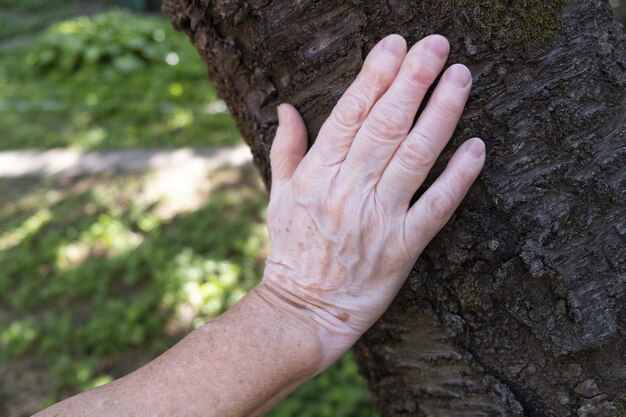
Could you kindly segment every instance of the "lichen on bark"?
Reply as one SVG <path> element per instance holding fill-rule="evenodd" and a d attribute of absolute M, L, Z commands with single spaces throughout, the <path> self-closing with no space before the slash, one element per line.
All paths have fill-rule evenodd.
<path fill-rule="evenodd" d="M 542 41 L 550 37 L 559 27 L 560 23 L 558 13 L 569 0 L 528 0 L 517 2 L 513 2 L 509 0 L 455 0 L 456 6 L 462 8 L 467 19 L 481 34 L 485 40 L 492 39 L 503 46 L 521 45 L 528 49 L 534 48 Z"/>
<path fill-rule="evenodd" d="M 616 401 L 617 417 L 626 417 L 626 392 L 625 394 L 618 398 Z"/>

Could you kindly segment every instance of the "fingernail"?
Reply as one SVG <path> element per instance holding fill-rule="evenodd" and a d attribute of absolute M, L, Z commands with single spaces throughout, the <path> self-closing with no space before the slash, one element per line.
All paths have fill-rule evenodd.
<path fill-rule="evenodd" d="M 445 76 L 445 80 L 456 86 L 456 87 L 463 88 L 467 87 L 471 80 L 471 74 L 465 66 L 460 64 L 457 64 L 452 66 L 446 71 Z"/>
<path fill-rule="evenodd" d="M 478 158 L 482 157 L 485 151 L 485 146 L 484 142 L 480 139 L 476 138 L 469 140 L 467 147 L 469 152 L 475 157 Z"/>
<path fill-rule="evenodd" d="M 425 48 L 435 54 L 438 58 L 442 59 L 446 59 L 448 54 L 449 48 L 448 40 L 444 37 L 439 35 L 434 35 L 426 38 L 424 46 Z"/>
<path fill-rule="evenodd" d="M 382 44 L 383 49 L 397 57 L 401 57 L 404 53 L 405 47 L 405 42 L 401 35 L 390 35 L 385 38 Z"/>

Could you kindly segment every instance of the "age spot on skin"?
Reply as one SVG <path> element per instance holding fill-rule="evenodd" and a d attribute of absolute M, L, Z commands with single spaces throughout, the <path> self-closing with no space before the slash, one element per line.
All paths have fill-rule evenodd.
<path fill-rule="evenodd" d="M 339 320 L 346 322 L 350 317 L 350 316 L 347 312 L 343 312 L 336 316 Z"/>

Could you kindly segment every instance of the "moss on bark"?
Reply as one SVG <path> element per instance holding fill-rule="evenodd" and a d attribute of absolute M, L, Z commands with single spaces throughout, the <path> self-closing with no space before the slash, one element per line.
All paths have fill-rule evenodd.
<path fill-rule="evenodd" d="M 626 394 L 624 394 L 616 400 L 617 417 L 626 417 Z"/>
<path fill-rule="evenodd" d="M 457 6 L 463 8 L 465 14 L 470 21 L 482 35 L 486 39 L 492 39 L 506 46 L 520 44 L 527 48 L 534 48 L 542 41 L 549 37 L 558 30 L 560 23 L 558 13 L 569 0 L 528 0 L 520 2 L 513 2 L 506 0 L 456 0 Z"/>

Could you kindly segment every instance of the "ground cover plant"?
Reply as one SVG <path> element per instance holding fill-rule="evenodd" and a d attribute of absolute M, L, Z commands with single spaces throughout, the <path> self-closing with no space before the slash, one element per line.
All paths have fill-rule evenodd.
<path fill-rule="evenodd" d="M 118 9 L 100 15 L 79 17 L 57 23 L 25 45 L 0 51 L 0 129 L 3 133 L 0 142 L 0 149 L 71 147 L 91 149 L 138 147 L 168 147 L 229 145 L 241 141 L 232 119 L 206 79 L 205 67 L 183 34 L 176 32 L 163 17 L 138 16 Z"/>
<path fill-rule="evenodd" d="M 0 400 L 14 400 L 25 389 L 49 403 L 73 392 L 105 383 L 141 365 L 169 347 L 186 332 L 222 312 L 245 294 L 260 278 L 268 246 L 264 223 L 266 197 L 255 171 L 250 168 L 243 171 L 225 170 L 209 176 L 201 207 L 195 211 L 161 214 L 169 199 L 148 193 L 157 177 L 150 175 L 103 176 L 77 179 L 0 180 L 0 195 L 0 271 L 0 369 L 5 382 L 13 381 L 14 385 L 0 383 Z M 372 416 L 369 395 L 351 357 L 347 356 L 332 368 L 304 386 L 271 412 L 270 416 Z M 37 375 L 37 381 L 24 379 L 24 375 Z"/>

